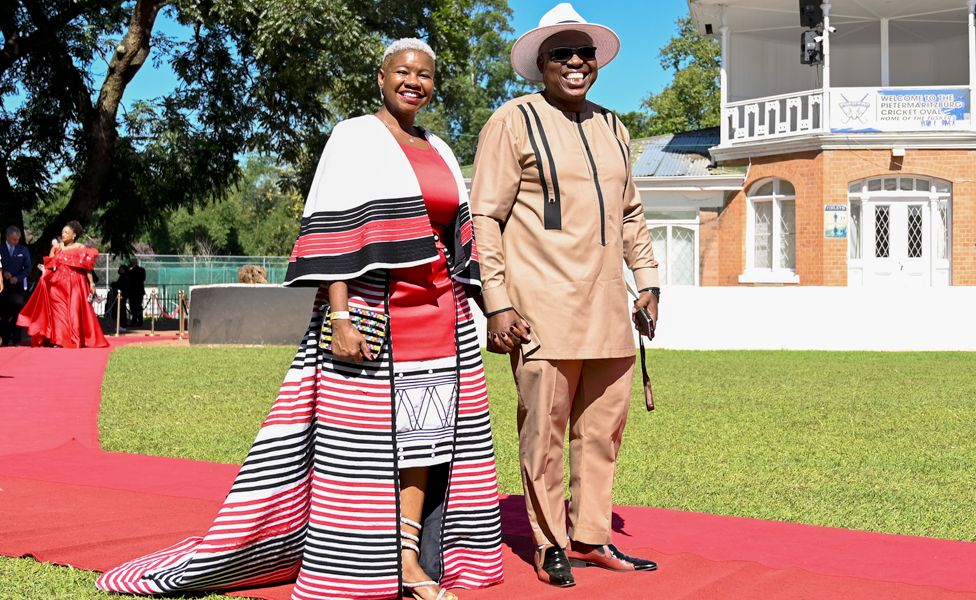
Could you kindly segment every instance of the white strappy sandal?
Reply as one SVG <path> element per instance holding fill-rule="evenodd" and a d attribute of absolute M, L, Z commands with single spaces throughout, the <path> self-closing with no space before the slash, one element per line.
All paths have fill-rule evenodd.
<path fill-rule="evenodd" d="M 425 581 L 413 582 L 402 581 L 402 586 L 406 592 L 409 592 L 411 596 L 417 600 L 423 600 L 423 598 L 416 593 L 416 588 L 431 587 L 439 587 L 438 583 L 432 580 L 423 580 Z M 419 541 L 419 536 L 405 532 L 401 529 L 400 533 L 401 539 L 401 547 L 415 552 L 420 556 Z M 434 600 L 459 600 L 457 596 L 441 587 L 440 591 Z M 403 524 L 408 525 L 417 529 L 418 533 L 423 528 L 420 524 L 406 517 L 401 516 L 400 520 Z"/>

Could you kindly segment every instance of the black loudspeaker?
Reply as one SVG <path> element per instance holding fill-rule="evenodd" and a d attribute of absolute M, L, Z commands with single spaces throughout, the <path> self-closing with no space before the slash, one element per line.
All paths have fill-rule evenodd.
<path fill-rule="evenodd" d="M 812 28 L 822 23 L 824 18 L 821 4 L 822 0 L 799 0 L 800 23 L 802 27 Z"/>

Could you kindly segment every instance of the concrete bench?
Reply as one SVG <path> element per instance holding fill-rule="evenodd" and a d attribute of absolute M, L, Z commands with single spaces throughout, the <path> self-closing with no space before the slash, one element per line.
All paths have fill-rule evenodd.
<path fill-rule="evenodd" d="M 286 288 L 273 284 L 218 284 L 214 285 L 191 286 L 190 294 L 189 340 L 191 344 L 272 344 L 295 345 L 299 343 L 307 330 L 317 288 Z"/>

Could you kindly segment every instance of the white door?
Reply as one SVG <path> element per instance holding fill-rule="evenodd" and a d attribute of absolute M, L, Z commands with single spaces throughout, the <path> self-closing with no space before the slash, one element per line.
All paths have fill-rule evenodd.
<path fill-rule="evenodd" d="M 929 237 L 931 233 L 929 198 L 908 199 L 900 197 L 897 201 L 880 200 L 866 204 L 865 235 L 865 269 L 864 273 L 865 283 L 871 285 L 912 286 L 931 286 L 932 245 Z"/>

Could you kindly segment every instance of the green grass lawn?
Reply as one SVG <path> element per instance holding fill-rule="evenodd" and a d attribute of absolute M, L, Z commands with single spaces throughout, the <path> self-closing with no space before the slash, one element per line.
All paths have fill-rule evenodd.
<path fill-rule="evenodd" d="M 976 541 L 976 354 L 954 353 L 719 352 L 652 351 L 650 355 L 658 411 L 646 414 L 637 385 L 618 469 L 615 502 L 887 532 Z M 131 345 L 113 352 L 104 383 L 100 428 L 104 449 L 236 463 L 243 459 L 292 357 L 293 348 L 170 348 Z M 93 578 L 87 573 L 3 558 L 0 562 L 0 598 L 105 598 L 88 590 Z M 514 389 L 506 358 L 489 354 L 486 359 L 501 491 L 519 494 Z M 10 579 L 32 586 L 5 594 Z"/>

